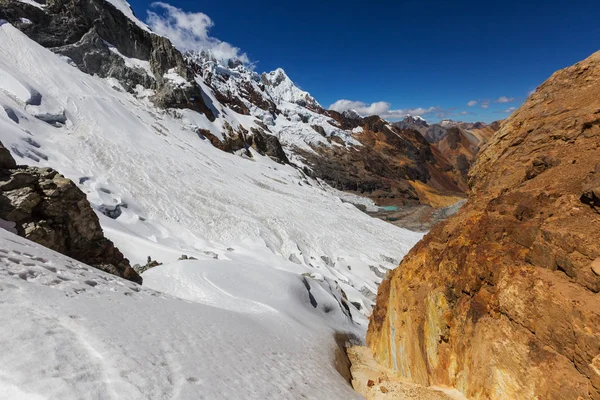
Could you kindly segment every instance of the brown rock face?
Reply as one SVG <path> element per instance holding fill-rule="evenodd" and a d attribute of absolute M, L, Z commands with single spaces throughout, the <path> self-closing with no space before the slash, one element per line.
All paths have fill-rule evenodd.
<path fill-rule="evenodd" d="M 435 228 L 412 250 L 401 264 L 380 287 L 376 307 L 371 318 L 367 341 L 377 360 L 400 375 L 425 385 L 443 384 L 455 387 L 472 399 L 600 399 L 600 230 L 600 209 L 596 201 L 596 190 L 600 184 L 600 57 L 600 51 L 587 59 L 553 75 L 500 127 L 471 170 L 469 183 L 471 190 L 467 204 L 458 214 Z"/>
<path fill-rule="evenodd" d="M 133 270 L 128 261 L 109 239 L 105 238 L 97 217 L 83 193 L 77 188 L 73 182 L 49 168 L 42 168 L 18 166 L 6 148 L 0 142 L 0 222 L 5 221 L 0 225 L 5 226 L 26 238 L 58 252 L 107 272 L 141 284 L 143 279 Z"/>
<path fill-rule="evenodd" d="M 467 175 L 479 152 L 484 147 L 495 132 L 491 127 L 482 123 L 472 124 L 463 123 L 449 128 L 441 139 L 433 144 L 449 161 L 458 173 L 459 180 L 466 190 Z"/>

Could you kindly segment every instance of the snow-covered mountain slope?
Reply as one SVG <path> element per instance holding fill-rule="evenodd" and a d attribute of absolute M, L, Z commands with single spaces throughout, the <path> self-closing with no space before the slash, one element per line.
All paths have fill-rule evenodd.
<path fill-rule="evenodd" d="M 189 110 L 161 110 L 147 100 L 119 90 L 117 82 L 84 74 L 57 55 L 35 43 L 8 23 L 0 27 L 1 75 L 0 105 L 7 112 L 0 112 L 0 139 L 12 152 L 20 163 L 53 167 L 78 183 L 96 209 L 117 218 L 113 220 L 103 215 L 101 221 L 107 235 L 133 263 L 143 263 L 148 255 L 162 262 L 173 262 L 181 253 L 194 254 L 210 251 L 225 255 L 230 247 L 246 255 L 248 259 L 267 263 L 275 268 L 294 268 L 297 273 L 311 272 L 318 277 L 337 280 L 351 302 L 359 304 L 361 314 L 370 312 L 377 286 L 386 271 L 394 266 L 421 236 L 369 217 L 350 204 L 342 202 L 332 189 L 309 178 L 292 166 L 279 164 L 254 152 L 252 159 L 220 151 L 198 135 L 198 127 L 218 133 L 222 120 L 210 121 L 205 115 Z M 161 248 L 174 249 L 165 254 Z"/>
<path fill-rule="evenodd" d="M 149 285 L 182 298 L 176 298 L 99 271 L 0 229 L 0 372 L 0 398 L 36 400 L 51 399 L 212 399 L 359 399 L 334 366 L 336 346 L 332 339 L 334 332 L 344 331 L 351 334 L 354 328 L 337 303 L 317 284 L 306 282 L 296 274 L 258 266 L 241 270 L 236 262 L 224 263 L 206 257 L 197 261 L 183 261 L 158 267 L 144 274 Z"/>
<path fill-rule="evenodd" d="M 340 113 L 322 108 L 310 94 L 299 89 L 282 69 L 260 75 L 240 63 L 230 62 L 225 64 L 215 59 L 207 52 L 185 54 L 188 61 L 193 64 L 196 71 L 202 71 L 203 89 L 210 93 L 223 105 L 254 119 L 254 125 L 248 128 L 237 128 L 251 132 L 262 130 L 278 138 L 286 152 L 288 158 L 297 165 L 305 167 L 308 173 L 325 181 L 336 188 L 360 193 L 384 205 L 429 204 L 430 197 L 420 188 L 424 187 L 436 196 L 451 199 L 463 196 L 457 180 L 457 173 L 442 155 L 433 151 L 432 146 L 420 136 L 399 128 L 376 116 L 362 118 L 355 113 Z"/>

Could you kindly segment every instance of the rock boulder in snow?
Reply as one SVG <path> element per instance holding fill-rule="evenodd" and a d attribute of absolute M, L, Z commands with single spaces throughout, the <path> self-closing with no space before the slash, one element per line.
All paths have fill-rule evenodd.
<path fill-rule="evenodd" d="M 50 168 L 18 166 L 6 148 L 0 142 L 0 219 L 14 223 L 17 234 L 44 246 L 115 275 L 140 283 L 142 279 L 132 268 L 127 260 L 111 241 L 105 238 L 97 217 L 83 192 L 71 181 Z"/>

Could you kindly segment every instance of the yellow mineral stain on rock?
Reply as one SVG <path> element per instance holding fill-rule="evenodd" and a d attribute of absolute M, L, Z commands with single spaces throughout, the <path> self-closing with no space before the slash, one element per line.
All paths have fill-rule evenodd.
<path fill-rule="evenodd" d="M 356 346 L 348 349 L 348 355 L 351 363 L 352 383 L 354 389 L 368 400 L 466 400 L 466 398 L 455 389 L 443 387 L 428 387 L 416 384 L 408 379 L 396 377 L 393 371 L 378 364 L 373 358 L 371 352 L 368 348 L 360 346 Z"/>

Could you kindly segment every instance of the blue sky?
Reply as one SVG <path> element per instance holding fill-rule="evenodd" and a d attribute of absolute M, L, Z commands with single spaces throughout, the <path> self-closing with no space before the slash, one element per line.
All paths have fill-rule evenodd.
<path fill-rule="evenodd" d="M 308 91 L 326 108 L 338 101 L 338 107 L 351 106 L 367 113 L 375 111 L 392 119 L 410 111 L 417 111 L 430 121 L 443 117 L 471 121 L 479 120 L 488 122 L 506 117 L 511 107 L 517 107 L 533 89 L 558 69 L 571 65 L 600 49 L 600 1 L 505 1 L 499 2 L 465 1 L 321 1 L 306 0 L 302 2 L 231 0 L 224 2 L 211 1 L 172 0 L 168 4 L 190 13 L 204 13 L 213 21 L 205 26 L 208 43 L 217 43 L 227 51 L 234 47 L 256 65 L 259 72 L 282 67 L 297 85 Z M 150 2 L 131 0 L 131 4 L 140 19 L 147 21 Z M 159 16 L 164 16 L 165 9 L 153 7 Z"/>

